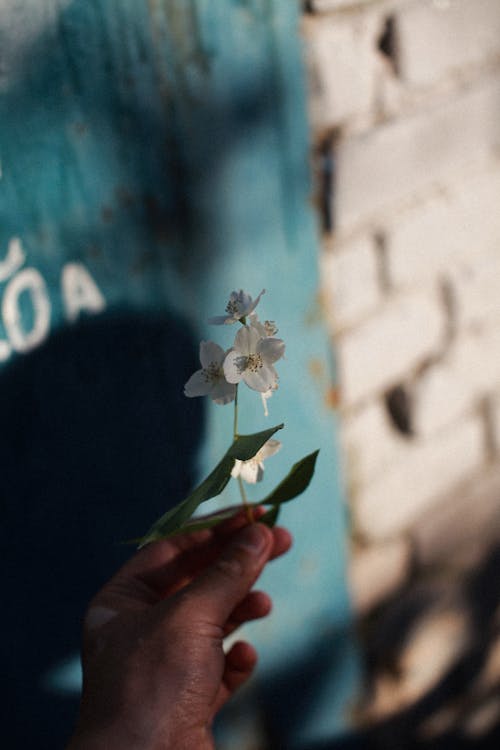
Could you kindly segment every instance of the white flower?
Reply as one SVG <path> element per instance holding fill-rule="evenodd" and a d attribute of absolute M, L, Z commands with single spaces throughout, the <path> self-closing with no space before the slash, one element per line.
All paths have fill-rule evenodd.
<path fill-rule="evenodd" d="M 233 291 L 230 296 L 226 309 L 226 314 L 221 316 L 216 316 L 209 319 L 208 323 L 217 325 L 228 324 L 232 324 L 251 314 L 259 302 L 261 297 L 266 292 L 263 289 L 254 301 L 248 293 L 241 289 L 238 291 Z"/>
<path fill-rule="evenodd" d="M 284 355 L 285 345 L 282 340 L 272 337 L 263 338 L 257 328 L 251 325 L 242 327 L 236 335 L 233 348 L 229 351 L 224 361 L 223 367 L 226 380 L 230 383 L 238 384 L 242 380 L 252 389 L 265 394 L 277 383 L 278 376 L 272 365 Z"/>
<path fill-rule="evenodd" d="M 262 323 L 259 319 L 257 313 L 251 313 L 249 316 L 250 324 L 258 330 L 263 338 L 275 336 L 278 331 L 275 321 L 266 320 Z"/>
<path fill-rule="evenodd" d="M 259 319 L 257 313 L 253 312 L 249 316 L 250 325 L 258 330 L 262 338 L 273 337 L 279 331 L 275 321 L 266 320 L 262 323 Z M 278 388 L 278 382 L 276 381 L 267 391 L 261 393 L 261 398 L 264 411 L 264 416 L 269 417 L 269 412 L 267 402 L 268 400 Z"/>
<path fill-rule="evenodd" d="M 272 396 L 274 392 L 278 389 L 278 382 L 277 382 L 266 391 L 261 393 L 261 398 L 264 411 L 264 416 L 267 417 L 269 416 L 269 412 L 267 402 Z"/>
<path fill-rule="evenodd" d="M 253 484 L 262 480 L 264 471 L 263 461 L 278 452 L 282 445 L 279 440 L 269 439 L 262 447 L 253 458 L 246 461 L 236 460 L 231 475 L 235 478 L 241 477 L 245 482 Z"/>
<path fill-rule="evenodd" d="M 189 379 L 184 387 L 184 394 L 188 397 L 193 397 L 209 395 L 216 404 L 226 404 L 231 402 L 235 399 L 236 389 L 235 385 L 227 382 L 224 376 L 223 363 L 227 353 L 217 344 L 211 341 L 202 341 L 200 344 L 200 360 L 202 368 L 194 373 Z"/>

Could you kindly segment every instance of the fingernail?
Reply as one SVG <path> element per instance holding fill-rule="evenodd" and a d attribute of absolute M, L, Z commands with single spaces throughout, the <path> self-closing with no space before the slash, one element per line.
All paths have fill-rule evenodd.
<path fill-rule="evenodd" d="M 262 527 L 257 524 L 251 524 L 243 529 L 238 536 L 238 544 L 248 550 L 253 554 L 256 555 L 262 552 L 266 545 L 266 536 Z"/>

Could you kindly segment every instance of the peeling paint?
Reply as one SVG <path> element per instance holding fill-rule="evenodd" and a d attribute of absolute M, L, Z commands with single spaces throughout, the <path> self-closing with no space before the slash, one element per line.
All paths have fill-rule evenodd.
<path fill-rule="evenodd" d="M 323 380 L 326 376 L 326 371 L 325 364 L 322 360 L 318 358 L 314 358 L 309 361 L 308 369 L 311 376 L 316 380 Z"/>
<path fill-rule="evenodd" d="M 341 403 L 341 391 L 339 386 L 332 385 L 326 390 L 324 400 L 326 407 L 334 410 L 338 409 Z"/>

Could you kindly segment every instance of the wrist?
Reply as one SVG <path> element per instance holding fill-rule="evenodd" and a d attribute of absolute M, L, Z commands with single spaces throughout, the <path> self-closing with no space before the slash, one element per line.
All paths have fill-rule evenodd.
<path fill-rule="evenodd" d="M 122 728 L 108 728 L 101 730 L 91 730 L 77 727 L 65 750 L 175 750 L 214 750 L 215 747 L 211 732 L 207 730 L 193 730 L 178 736 L 166 737 L 155 740 L 146 740 L 129 732 L 124 732 Z"/>
<path fill-rule="evenodd" d="M 114 748 L 119 748 L 125 750 L 153 750 L 153 745 L 134 735 L 129 732 L 125 732 L 120 728 L 108 728 L 101 730 L 81 728 L 77 728 L 65 750 L 114 750 Z"/>

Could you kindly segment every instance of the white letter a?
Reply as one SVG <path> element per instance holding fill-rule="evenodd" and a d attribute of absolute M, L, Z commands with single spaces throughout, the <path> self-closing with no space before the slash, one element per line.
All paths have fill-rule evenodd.
<path fill-rule="evenodd" d="M 85 311 L 93 313 L 101 312 L 106 306 L 105 299 L 87 270 L 81 263 L 68 263 L 63 267 L 61 281 L 62 294 L 68 320 L 72 322 L 78 318 L 81 311 Z"/>

